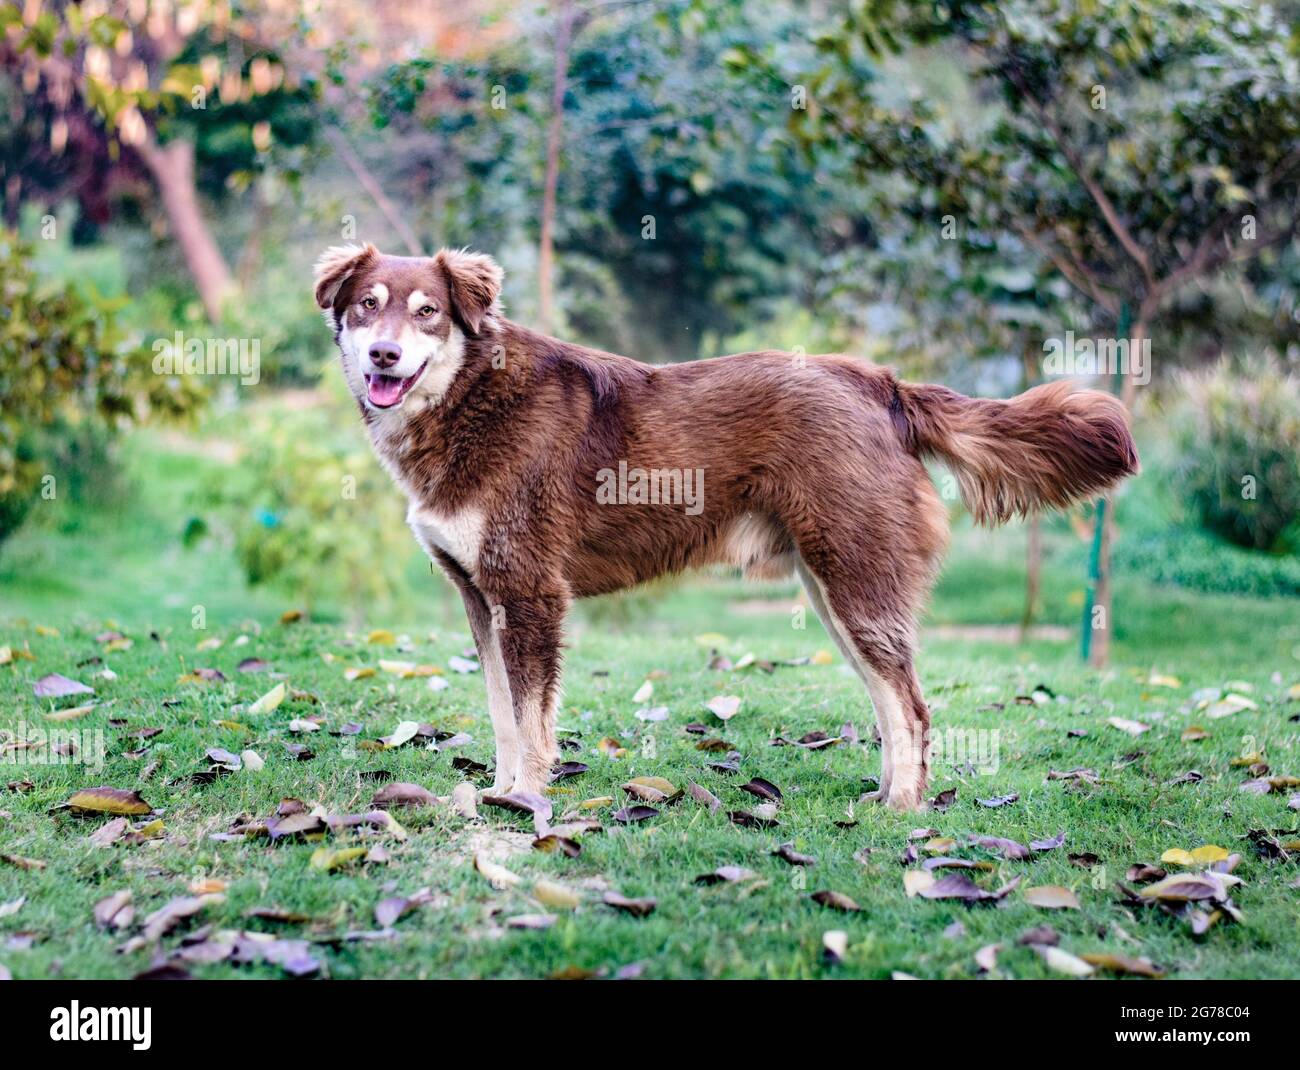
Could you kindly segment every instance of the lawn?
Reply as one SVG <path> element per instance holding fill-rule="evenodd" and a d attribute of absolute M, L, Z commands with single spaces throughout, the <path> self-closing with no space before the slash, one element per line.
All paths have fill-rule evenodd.
<path fill-rule="evenodd" d="M 908 816 L 856 801 L 880 766 L 866 693 L 833 649 L 813 615 L 798 629 L 796 588 L 707 575 L 649 598 L 598 606 L 574 616 L 561 718 L 566 760 L 588 768 L 550 787 L 556 824 L 572 809 L 603 827 L 573 836 L 581 853 L 535 850 L 530 816 L 484 805 L 468 819 L 447 803 L 392 810 L 400 828 L 342 827 L 320 839 L 213 838 L 294 798 L 329 815 L 364 815 L 385 783 L 414 783 L 443 798 L 493 757 L 481 674 L 451 668 L 470 646 L 467 627 L 445 583 L 415 569 L 429 596 L 382 619 L 280 621 L 292 598 L 246 589 L 221 546 L 180 547 L 177 504 L 200 462 L 151 447 L 132 457 L 131 527 L 108 515 L 28 528 L 0 551 L 0 645 L 32 653 L 0 668 L 0 726 L 24 740 L 50 729 L 74 730 L 106 744 L 102 769 L 7 746 L 0 854 L 43 864 L 29 868 L 0 860 L 0 962 L 16 977 L 132 977 L 168 955 L 196 977 L 283 976 L 292 969 L 327 977 L 542 977 L 561 974 L 653 977 L 981 977 L 975 952 L 999 944 L 993 976 L 1059 976 L 1076 962 L 1041 950 L 1052 939 L 1070 956 L 1107 952 L 1148 959 L 1173 977 L 1300 977 L 1294 947 L 1300 908 L 1296 855 L 1272 847 L 1298 838 L 1293 786 L 1258 795 L 1240 787 L 1250 779 L 1300 774 L 1296 753 L 1300 634 L 1294 602 L 1190 594 L 1119 575 L 1114 668 L 1100 674 L 1081 667 L 1075 640 L 1038 639 L 1022 647 L 979 625 L 1014 623 L 1021 598 L 1020 533 L 960 533 L 930 612 L 920 669 L 939 738 L 980 752 L 937 759 L 932 795 L 956 789 L 949 808 Z M 1195 935 L 1189 917 L 1120 900 L 1130 866 L 1210 844 L 1237 855 L 1231 899 L 1240 914 Z M 1064 531 L 1052 532 L 1046 566 L 1044 620 L 1059 627 L 1076 622 L 1083 550 Z M 107 847 L 88 839 L 112 819 L 55 809 L 81 788 L 135 789 L 158 814 L 133 816 L 127 833 Z M 931 870 L 930 877 L 966 874 L 987 891 L 1021 880 L 1004 898 L 972 903 L 907 894 L 904 879 L 932 858 L 966 858 L 989 868 Z M 722 802 L 716 813 L 686 793 L 646 820 L 623 825 L 614 812 L 636 803 L 621 787 L 635 776 L 703 786 Z M 46 717 L 87 698 L 36 699 L 32 683 L 52 672 L 95 686 L 94 710 L 66 723 Z M 157 939 L 138 938 L 146 915 L 196 891 L 214 897 Z M 763 801 L 739 787 L 754 777 L 780 788 L 775 827 L 739 827 L 727 811 L 762 812 Z M 431 751 L 425 737 L 385 750 L 374 745 L 406 720 L 470 738 Z M 119 891 L 130 891 L 136 920 L 116 930 L 95 925 L 94 905 Z M 1064 843 L 1017 860 L 969 842 L 972 834 L 1029 844 L 1064 833 Z M 257 753 L 265 767 L 207 777 L 209 748 Z M 1252 706 L 1217 718 L 1192 695 L 1208 687 L 1242 694 Z M 382 671 L 380 659 L 437 666 L 447 687 Z M 240 941 L 252 963 L 235 963 L 222 930 L 265 932 L 280 942 Z M 607 891 L 657 901 L 644 918 L 602 903 Z M 1078 907 L 1041 908 L 1027 888 L 1069 888 Z M 506 868 L 519 881 L 496 888 L 473 864 L 476 855 Z M 322 870 L 318 850 L 385 848 Z M 739 713 L 724 724 L 704 707 L 722 694 L 741 698 Z M 407 912 L 386 927 L 375 916 L 381 901 L 415 897 Z M 772 744 L 816 732 L 849 738 L 825 748 Z M 827 930 L 842 930 L 848 946 L 837 963 L 822 955 Z M 841 912 L 812 898 L 823 890 L 849 896 L 860 909 Z M 283 681 L 289 697 L 262 714 L 252 704 Z M 772 854 L 784 842 L 816 863 L 797 867 Z M 741 668 L 710 667 L 713 646 L 734 665 L 752 652 L 757 662 Z M 743 880 L 696 881 L 722 867 L 744 867 Z M 512 928 L 534 914 L 554 917 L 547 928 Z M 640 720 L 638 710 L 663 706 L 666 720 Z M 291 722 L 313 718 L 321 730 L 293 732 Z M 205 606 L 205 629 L 193 629 L 193 606 Z M 304 744 L 315 757 L 295 759 L 286 744 Z M 697 747 L 705 738 L 730 743 L 717 752 Z M 1149 726 L 1135 736 L 1109 719 Z M 1081 767 L 1094 777 L 1048 779 Z M 716 770 L 734 749 L 736 772 Z M 1169 873 L 1201 871 L 1168 861 Z M 633 700 L 648 679 L 653 697 Z"/>

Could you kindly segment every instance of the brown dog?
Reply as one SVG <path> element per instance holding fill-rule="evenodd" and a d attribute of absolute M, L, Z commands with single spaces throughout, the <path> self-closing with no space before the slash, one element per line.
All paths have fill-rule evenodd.
<path fill-rule="evenodd" d="M 418 540 L 460 589 L 485 675 L 497 748 L 494 792 L 541 792 L 551 775 L 564 617 L 571 599 L 617 590 L 693 566 L 727 562 L 767 578 L 797 571 L 821 620 L 870 693 L 883 738 L 879 799 L 904 811 L 921 808 L 928 782 L 929 715 L 914 668 L 915 616 L 936 574 L 947 536 L 947 515 L 921 461 L 934 456 L 953 468 L 966 504 L 980 521 L 994 522 L 1103 491 L 1138 468 L 1123 406 L 1111 396 L 1056 381 L 1006 401 L 967 398 L 944 387 L 901 383 L 889 370 L 841 355 L 806 357 L 770 351 L 657 367 L 544 337 L 501 317 L 498 300 L 503 272 L 489 256 L 443 250 L 432 258 L 394 257 L 368 246 L 329 249 L 317 263 L 315 297 L 335 332 L 344 370 L 378 456 L 409 500 L 408 520 Z"/>

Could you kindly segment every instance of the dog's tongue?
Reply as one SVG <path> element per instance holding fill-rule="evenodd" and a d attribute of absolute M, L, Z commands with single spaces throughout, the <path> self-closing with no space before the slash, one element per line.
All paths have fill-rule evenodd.
<path fill-rule="evenodd" d="M 368 377 L 367 382 L 369 399 L 372 404 L 381 407 L 388 407 L 393 405 L 400 399 L 402 390 L 405 380 L 400 378 L 376 374 Z"/>

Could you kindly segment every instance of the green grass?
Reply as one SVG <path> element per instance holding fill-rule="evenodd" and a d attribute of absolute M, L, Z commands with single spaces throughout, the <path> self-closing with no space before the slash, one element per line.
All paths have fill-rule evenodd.
<path fill-rule="evenodd" d="M 414 651 L 372 646 L 337 623 L 278 624 L 289 598 L 244 589 L 226 553 L 180 550 L 178 499 L 199 462 L 165 454 L 150 458 L 131 527 L 105 517 L 28 529 L 0 553 L 0 645 L 29 646 L 36 660 L 0 667 L 0 727 L 23 732 L 53 727 L 30 684 L 50 671 L 89 681 L 101 655 L 118 679 L 96 682 L 98 708 L 64 727 L 104 734 L 108 758 L 98 772 L 76 764 L 5 766 L 3 781 L 30 778 L 33 790 L 0 794 L 0 851 L 45 861 L 42 871 L 0 864 L 0 903 L 27 900 L 0 923 L 0 960 L 18 977 L 128 977 L 151 964 L 150 950 L 118 954 L 127 935 L 97 931 L 91 907 L 113 890 L 131 889 L 140 917 L 207 877 L 227 881 L 226 898 L 194 922 L 321 939 L 317 950 L 330 977 L 541 977 L 569 968 L 606 972 L 639 962 L 646 977 L 973 977 L 978 947 L 1000 943 L 999 971 L 1015 978 L 1048 975 L 1041 957 L 1015 940 L 1033 925 L 1052 924 L 1067 951 L 1143 954 L 1179 977 L 1295 977 L 1300 866 L 1261 859 L 1244 837 L 1249 829 L 1295 829 L 1286 794 L 1244 795 L 1234 756 L 1262 749 L 1276 774 L 1296 774 L 1297 703 L 1285 696 L 1300 675 L 1295 603 L 1165 590 L 1120 578 L 1114 668 L 1099 675 L 1080 666 L 1074 642 L 927 639 L 919 666 L 937 730 L 993 733 L 998 768 L 984 775 L 937 762 L 933 790 L 958 789 L 950 810 L 909 816 L 855 802 L 880 763 L 875 747 L 848 744 L 817 751 L 768 744 L 852 721 L 868 739 L 871 719 L 865 691 L 843 664 L 711 672 L 698 633 L 723 632 L 731 657 L 792 658 L 832 647 L 814 618 L 793 629 L 794 586 L 750 586 L 710 576 L 670 589 L 657 603 L 602 606 L 574 616 L 561 721 L 590 771 L 551 788 L 557 814 L 587 798 L 615 796 L 629 777 L 651 775 L 708 786 L 732 810 L 757 803 L 737 785 L 759 775 L 783 789 L 779 829 L 743 830 L 685 798 L 644 823 L 622 828 L 598 808 L 605 831 L 585 836 L 578 859 L 530 850 L 525 819 L 486 807 L 470 822 L 443 808 L 398 814 L 410 838 L 384 839 L 393 861 L 326 874 L 309 867 L 314 844 L 211 841 L 240 814 L 267 816 L 289 795 L 339 814 L 366 811 L 379 769 L 445 796 L 463 778 L 451 758 L 493 762 L 482 679 L 450 673 L 447 691 L 386 675 L 348 682 L 343 670 L 387 657 L 443 665 L 470 644 L 464 620 L 442 582 L 423 578 L 428 601 L 364 625 L 408 631 Z M 989 888 L 1018 875 L 1024 880 L 1000 908 L 907 898 L 899 858 L 918 825 L 1022 841 L 1067 832 L 1066 846 L 978 877 Z M 1197 939 L 1182 920 L 1117 904 L 1113 887 L 1130 864 L 1209 843 L 1240 852 L 1242 924 L 1223 923 Z M 1020 533 L 960 534 L 928 618 L 934 625 L 1009 623 L 1020 614 Z M 152 843 L 94 849 L 86 839 L 103 821 L 50 811 L 76 789 L 97 784 L 138 789 L 163 815 L 165 836 Z M 290 718 L 313 715 L 332 728 L 355 720 L 372 740 L 409 718 L 474 736 L 465 748 L 438 754 L 413 745 L 372 754 L 322 730 L 306 738 L 317 757 L 293 762 L 284 750 Z M 1067 534 L 1054 535 L 1046 569 L 1044 620 L 1073 625 L 1079 614 L 1079 552 Z M 581 894 L 584 905 L 545 931 L 504 930 L 504 917 L 542 910 L 528 895 L 538 877 L 560 882 Z M 1218 721 L 1179 711 L 1192 690 L 1244 680 L 1259 708 Z M 373 930 L 376 902 L 429 887 L 433 900 L 396 923 L 396 938 L 376 943 L 335 941 L 348 930 Z M 254 716 L 245 708 L 276 681 L 234 668 L 249 656 L 263 658 L 294 687 L 317 697 Z M 210 747 L 257 750 L 267 765 L 198 785 L 188 781 Z M 739 776 L 716 774 L 683 726 L 701 720 L 741 751 Z M 1024 902 L 1022 888 L 1047 883 L 1073 888 L 1081 909 L 1049 912 Z M 496 891 L 472 867 L 473 850 L 484 848 L 524 880 L 515 889 Z M 659 900 L 651 917 L 635 919 L 598 903 L 603 889 Z M 632 693 L 656 672 L 654 700 L 672 711 L 665 723 L 638 722 Z M 244 919 L 246 909 L 273 905 L 312 915 L 316 922 L 288 925 Z M 755 882 L 698 886 L 693 878 L 729 863 L 757 871 Z M 741 713 L 724 727 L 701 707 L 720 693 L 742 696 Z M 863 909 L 851 915 L 827 910 L 808 898 L 820 888 L 849 894 Z M 110 618 L 135 641 L 129 650 L 105 654 L 94 638 Z M 825 930 L 846 930 L 850 954 L 836 967 L 821 961 Z M 279 976 L 274 966 L 192 966 L 196 976 Z M 1075 789 L 1045 775 L 1077 766 L 1092 767 L 1102 783 Z M 796 870 L 769 853 L 787 839 L 818 864 Z M 179 679 L 196 665 L 221 669 L 227 681 L 197 685 Z M 1153 725 L 1137 740 L 1105 723 L 1113 715 Z M 1042 707 L 1014 702 L 1043 684 L 1063 698 Z M 138 760 L 126 731 L 162 727 Z M 1097 873 L 1070 864 L 1066 853 L 1088 851 L 1103 860 Z M 617 761 L 595 750 L 603 736 L 618 738 L 628 753 Z M 1210 729 L 1208 740 L 1183 743 L 1180 733 L 1193 722 Z M 989 810 L 974 800 L 1013 792 L 1019 802 Z M 1152 670 L 1181 678 L 1177 689 L 1148 684 Z M 207 606 L 207 630 L 191 628 L 192 605 Z M 1205 776 L 1198 784 L 1166 784 L 1192 768 Z M 177 947 L 183 928 L 162 940 L 163 951 Z"/>

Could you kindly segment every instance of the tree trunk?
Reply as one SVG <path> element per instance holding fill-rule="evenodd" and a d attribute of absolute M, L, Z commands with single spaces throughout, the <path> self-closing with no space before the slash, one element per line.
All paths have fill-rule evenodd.
<path fill-rule="evenodd" d="M 1105 668 L 1109 660 L 1113 613 L 1111 579 L 1111 562 L 1116 533 L 1114 501 L 1108 501 L 1102 528 L 1097 581 L 1092 611 L 1093 618 L 1084 625 L 1093 629 L 1089 663 L 1096 668 Z M 1121 389 L 1121 399 L 1131 416 L 1135 406 L 1137 385 L 1131 358 L 1130 365 L 1124 377 Z M 1130 346 L 1141 346 L 1146 338 L 1148 329 L 1145 319 L 1140 316 L 1129 333 Z"/>
<path fill-rule="evenodd" d="M 555 38 L 554 73 L 550 119 L 547 137 L 545 173 L 538 260 L 539 326 L 543 334 L 553 331 L 553 256 L 554 226 L 560 153 L 563 129 L 563 111 L 573 22 L 570 0 L 558 0 Z"/>
<path fill-rule="evenodd" d="M 149 134 L 145 140 L 135 146 L 157 185 L 173 236 L 177 240 L 210 322 L 216 324 L 220 322 L 223 303 L 234 290 L 233 278 L 200 208 L 194 176 L 194 149 L 190 142 L 180 138 L 160 147 Z"/>

